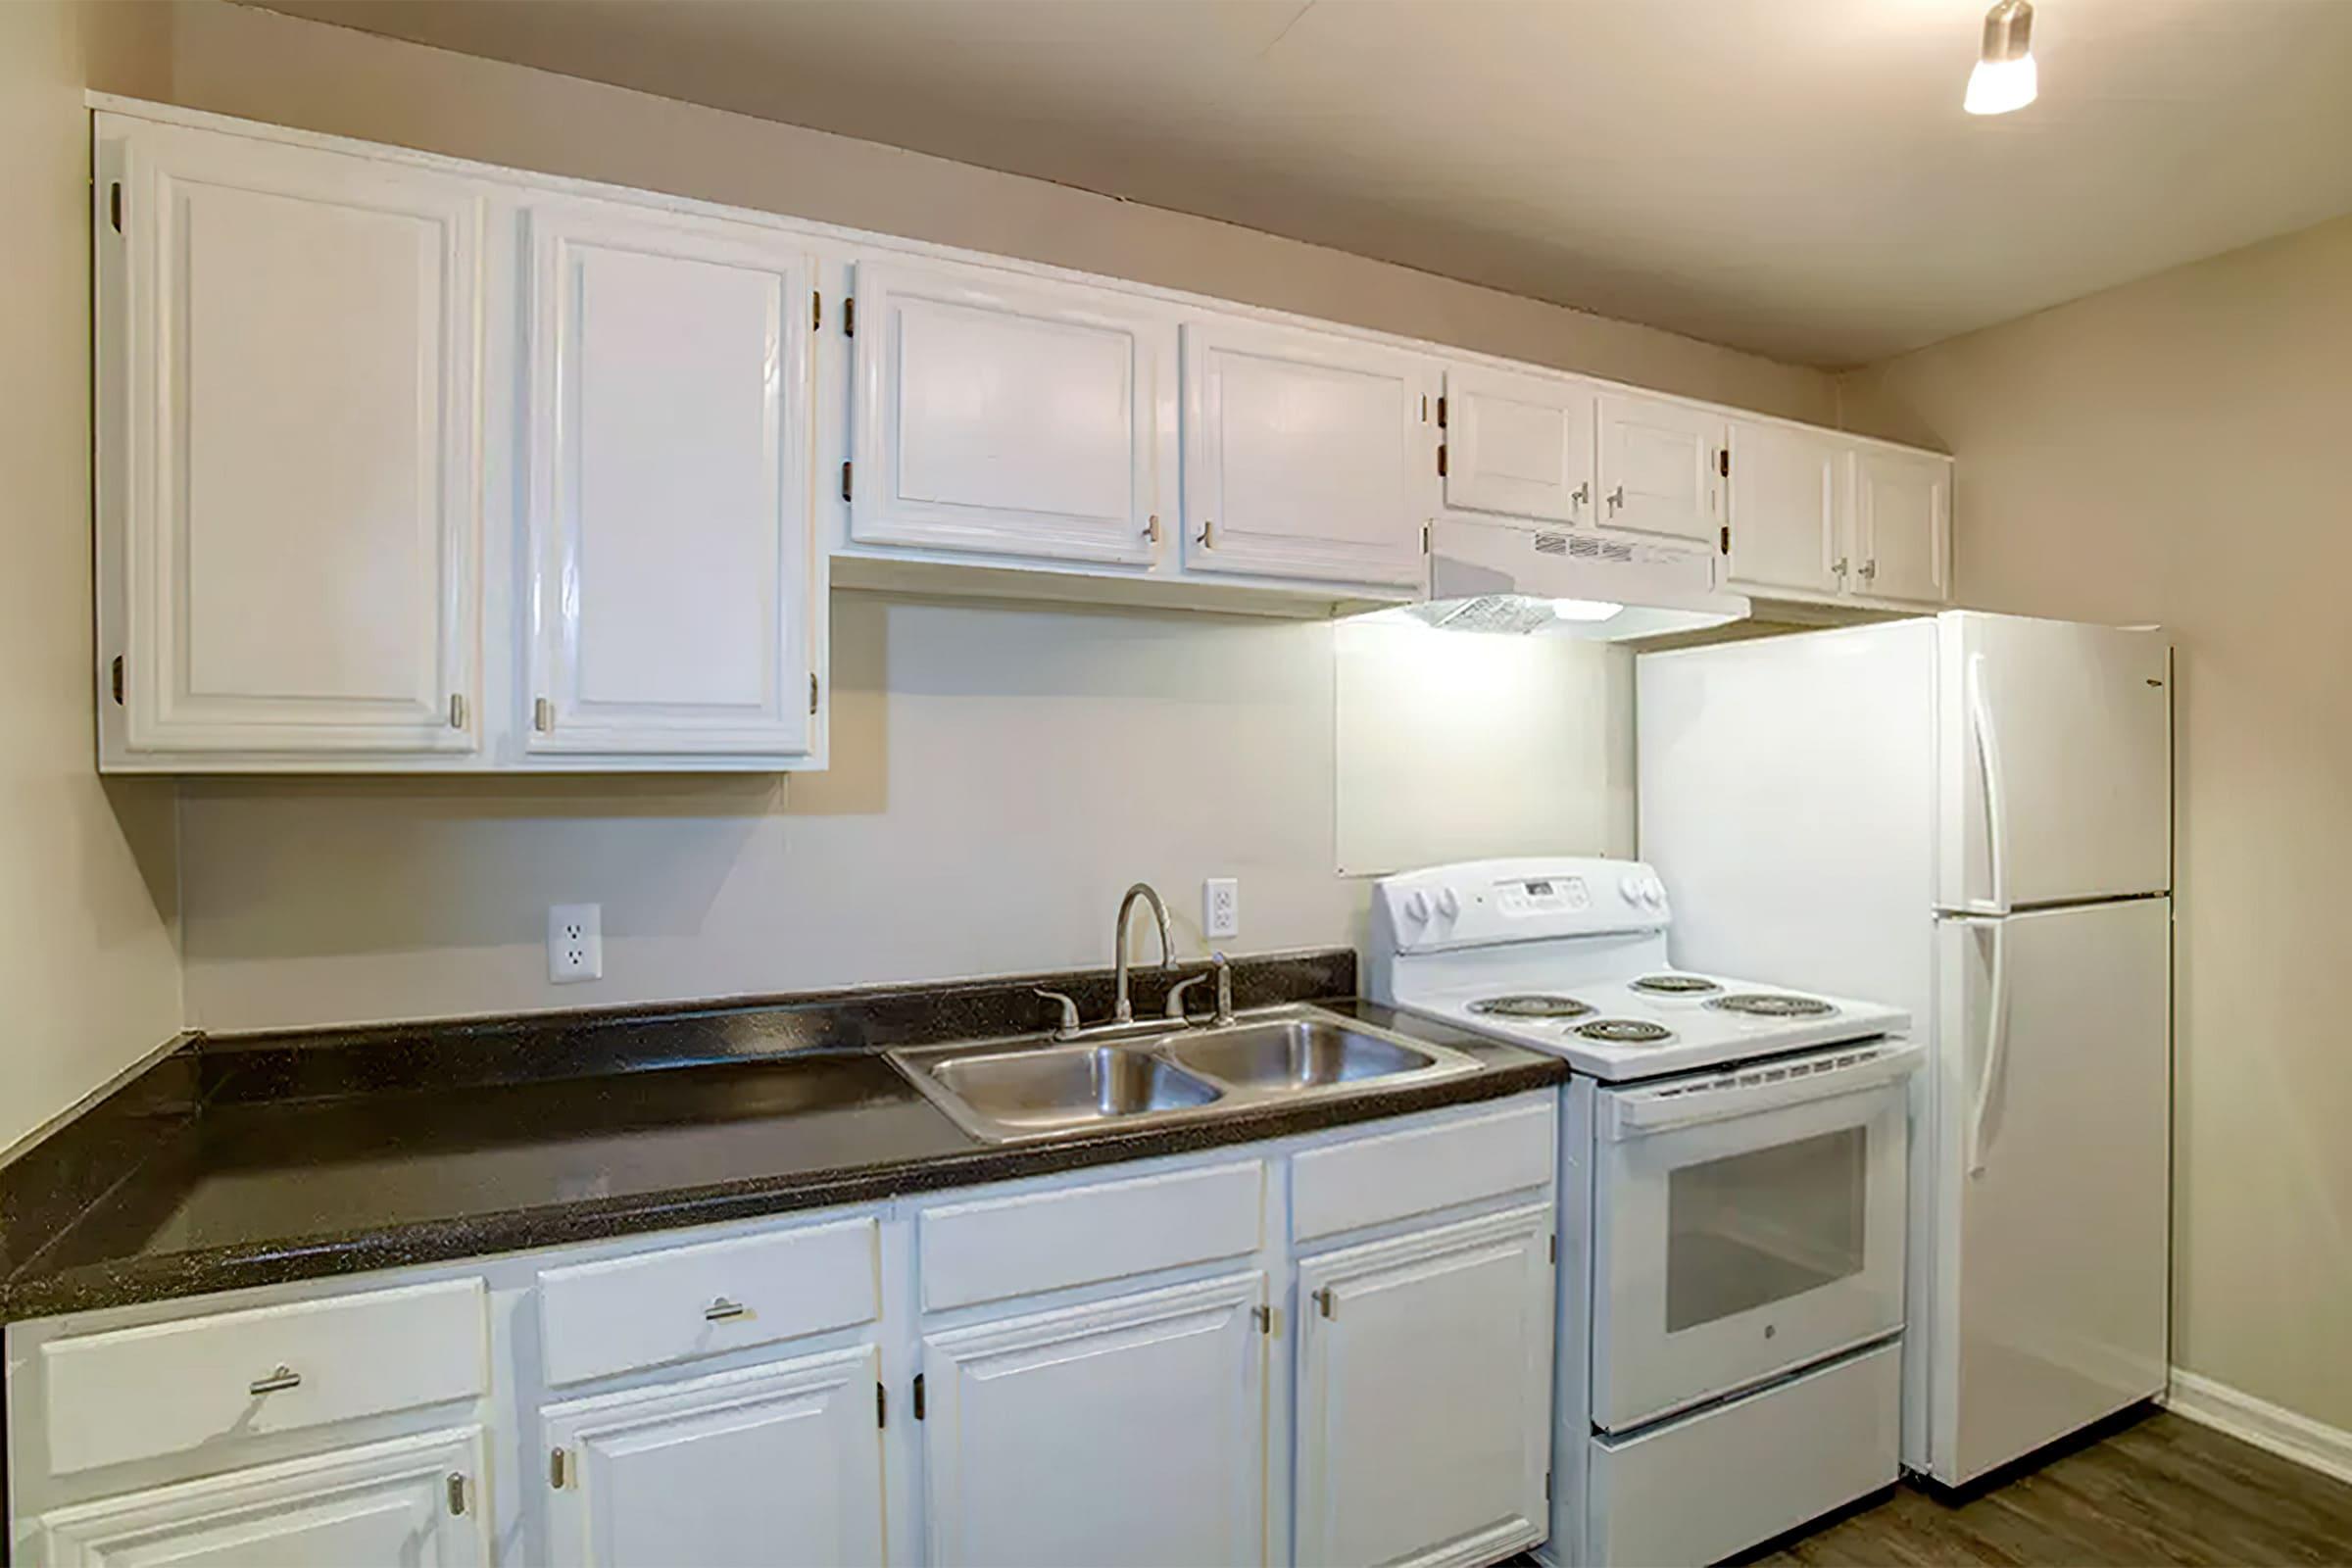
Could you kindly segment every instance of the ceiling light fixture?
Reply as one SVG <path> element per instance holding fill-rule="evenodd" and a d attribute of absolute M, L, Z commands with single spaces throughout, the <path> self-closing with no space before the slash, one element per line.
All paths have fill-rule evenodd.
<path fill-rule="evenodd" d="M 1998 115 L 2018 110 L 2034 102 L 2037 93 L 2037 71 L 2030 49 L 2034 8 L 2029 0 L 1998 0 L 1985 15 L 1980 62 L 1972 69 L 1963 105 L 1967 113 L 1980 116 Z"/>

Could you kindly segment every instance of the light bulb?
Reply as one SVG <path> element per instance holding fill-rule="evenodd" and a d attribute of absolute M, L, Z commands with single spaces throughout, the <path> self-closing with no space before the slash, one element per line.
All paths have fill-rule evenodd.
<path fill-rule="evenodd" d="M 1997 115 L 2020 109 L 2034 102 L 2037 93 L 2037 71 L 2031 52 L 2033 10 L 2030 0 L 1998 0 L 1986 14 L 1980 60 L 1971 73 L 1964 99 L 1964 110 L 1971 115 Z"/>
<path fill-rule="evenodd" d="M 1550 601 L 1550 609 L 1556 620 L 1580 622 L 1597 622 L 1610 619 L 1622 612 L 1624 607 L 1618 603 L 1568 598 L 1555 598 Z"/>

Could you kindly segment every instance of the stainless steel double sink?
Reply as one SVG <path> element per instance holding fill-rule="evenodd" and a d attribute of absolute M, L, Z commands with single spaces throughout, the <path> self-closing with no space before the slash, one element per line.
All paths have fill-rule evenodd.
<path fill-rule="evenodd" d="M 1206 1118 L 1278 1104 L 1385 1091 L 1480 1071 L 1476 1059 L 1442 1045 L 1410 1039 L 1306 1004 L 1249 1012 L 1224 1025 L 1170 1024 L 1165 1031 L 1110 1043 L 997 1042 L 895 1049 L 885 1055 L 915 1087 L 975 1138 L 1003 1143 Z"/>

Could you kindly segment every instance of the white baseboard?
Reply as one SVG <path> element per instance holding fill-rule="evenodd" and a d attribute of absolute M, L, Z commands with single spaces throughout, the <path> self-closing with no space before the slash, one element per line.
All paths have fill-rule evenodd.
<path fill-rule="evenodd" d="M 2330 1426 L 2178 1367 L 2171 1369 L 2167 1407 L 2180 1415 L 2338 1479 L 2352 1484 L 2352 1431 Z"/>

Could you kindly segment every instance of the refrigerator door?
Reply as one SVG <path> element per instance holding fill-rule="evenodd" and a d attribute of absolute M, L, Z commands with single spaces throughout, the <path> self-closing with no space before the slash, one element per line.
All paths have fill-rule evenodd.
<path fill-rule="evenodd" d="M 1941 1033 L 1936 1065 L 1936 1216 L 1930 1313 L 1929 1469 L 1937 1480 L 1957 1486 L 2164 1389 L 2168 1367 L 2170 900 L 2153 898 L 1988 918 L 1946 919 L 1937 928 Z"/>
<path fill-rule="evenodd" d="M 2171 829 L 2171 705 L 2168 634 L 1969 612 L 1938 616 L 1938 766 L 1941 777 L 1937 905 L 1947 910 L 1990 912 L 2170 890 Z"/>

